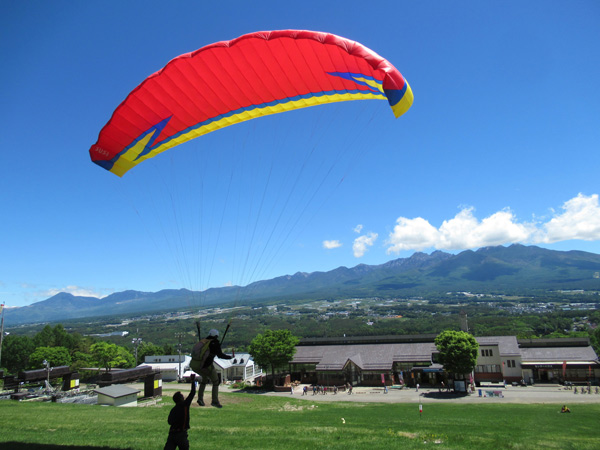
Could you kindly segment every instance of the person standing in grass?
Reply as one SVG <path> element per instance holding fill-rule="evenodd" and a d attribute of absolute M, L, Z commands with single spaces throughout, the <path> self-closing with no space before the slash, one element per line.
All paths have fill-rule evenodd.
<path fill-rule="evenodd" d="M 219 339 L 218 341 L 219 333 L 217 329 L 211 329 L 207 337 L 196 344 L 192 352 L 192 359 L 190 366 L 193 371 L 202 376 L 199 388 L 197 401 L 200 406 L 205 406 L 203 395 L 208 381 L 212 382 L 212 397 L 211 406 L 219 408 L 222 407 L 218 399 L 220 381 L 216 370 L 213 365 L 215 357 L 228 360 L 234 358 L 223 353 Z"/>
<path fill-rule="evenodd" d="M 190 429 L 189 420 L 190 405 L 194 398 L 196 390 L 195 373 L 190 376 L 191 382 L 191 389 L 188 397 L 184 399 L 183 394 L 178 391 L 173 396 L 173 400 L 176 404 L 171 410 L 168 417 L 168 423 L 170 426 L 169 436 L 163 450 L 173 450 L 177 448 L 181 450 L 189 450 L 189 443 L 187 430 Z"/>

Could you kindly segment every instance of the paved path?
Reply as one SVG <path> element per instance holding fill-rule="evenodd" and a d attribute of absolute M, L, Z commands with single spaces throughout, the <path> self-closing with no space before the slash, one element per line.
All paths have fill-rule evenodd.
<path fill-rule="evenodd" d="M 404 389 L 389 389 L 389 393 L 385 394 L 382 388 L 354 387 L 352 396 L 342 391 L 337 394 L 329 393 L 325 395 L 318 394 L 313 396 L 311 390 L 307 396 L 302 396 L 302 388 L 294 388 L 294 394 L 270 392 L 265 395 L 302 399 L 313 401 L 340 401 L 363 402 L 408 403 L 447 403 L 451 402 L 458 403 L 560 403 L 564 404 L 583 403 L 600 403 L 600 394 L 574 394 L 574 390 L 566 390 L 560 385 L 536 385 L 536 386 L 518 387 L 508 386 L 504 389 L 492 388 L 481 388 L 482 397 L 479 397 L 479 387 L 474 394 L 461 396 L 451 393 L 441 392 L 437 389 L 420 388 L 418 393 L 414 388 Z M 486 397 L 487 391 L 501 393 L 503 397 Z"/>
<path fill-rule="evenodd" d="M 506 388 L 486 387 L 481 388 L 482 397 L 479 397 L 479 387 L 474 394 L 466 395 L 457 395 L 453 393 L 441 392 L 437 389 L 421 388 L 418 393 L 414 388 L 401 389 L 389 389 L 389 393 L 385 394 L 382 388 L 366 387 L 354 387 L 352 396 L 344 392 L 334 393 L 312 395 L 312 391 L 309 387 L 308 395 L 302 396 L 302 386 L 295 388 L 293 395 L 288 392 L 261 392 L 261 395 L 275 396 L 283 398 L 291 398 L 310 401 L 327 402 L 336 401 L 359 402 L 412 403 L 541 403 L 563 404 L 586 403 L 600 403 L 600 395 L 595 393 L 589 394 L 574 394 L 574 390 L 566 390 L 560 385 L 536 385 L 534 386 L 521 387 L 507 386 Z M 174 391 L 179 390 L 184 393 L 189 390 L 189 385 L 168 382 L 163 384 L 164 395 L 171 395 Z M 502 393 L 502 397 L 486 397 L 486 391 Z M 226 393 L 236 392 L 221 384 L 220 391 Z M 143 391 L 143 383 L 130 385 Z M 592 386 L 592 392 L 596 389 Z"/>

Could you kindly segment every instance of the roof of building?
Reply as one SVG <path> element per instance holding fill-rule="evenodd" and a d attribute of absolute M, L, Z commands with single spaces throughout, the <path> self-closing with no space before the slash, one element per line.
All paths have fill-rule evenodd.
<path fill-rule="evenodd" d="M 140 391 L 124 385 L 120 385 L 116 384 L 118 385 L 113 385 L 101 388 L 95 389 L 94 388 L 94 392 L 100 394 L 105 395 L 112 398 L 118 398 L 130 395 L 139 393 Z"/>
<path fill-rule="evenodd" d="M 347 364 L 352 363 L 364 371 L 391 370 L 394 363 L 400 363 L 420 365 L 424 363 L 432 365 L 432 355 L 438 352 L 434 342 L 427 335 L 420 339 L 414 336 L 397 337 L 396 342 L 392 338 L 387 336 L 380 340 L 361 338 L 356 338 L 347 343 L 340 343 L 341 338 L 305 340 L 303 345 L 298 345 L 291 364 L 314 364 L 317 371 L 342 371 Z M 589 340 L 564 340 L 565 346 L 560 347 L 561 339 L 539 340 L 540 347 L 532 347 L 536 342 L 527 341 L 524 346 L 515 336 L 485 336 L 475 338 L 480 346 L 498 346 L 499 357 L 520 357 L 524 364 L 558 364 L 566 361 L 570 364 L 597 364 L 598 358 L 593 348 L 589 344 Z"/>
<path fill-rule="evenodd" d="M 237 353 L 233 359 L 228 360 L 215 357 L 214 362 L 218 365 L 223 369 L 225 369 L 236 366 L 239 367 L 245 367 L 253 363 L 251 355 L 248 353 Z"/>
<path fill-rule="evenodd" d="M 171 362 L 167 363 L 157 362 L 147 362 L 142 364 L 137 367 L 151 367 L 153 370 L 162 372 L 171 371 L 179 371 L 179 362 L 175 363 Z M 183 361 L 181 364 L 182 368 L 186 365 Z"/>
<path fill-rule="evenodd" d="M 587 337 L 577 337 L 575 338 L 557 338 L 523 339 L 518 339 L 518 344 L 520 348 L 531 347 L 585 347 L 590 345 L 590 339 Z"/>
<path fill-rule="evenodd" d="M 291 364 L 316 364 L 316 370 L 323 370 L 340 371 L 350 361 L 364 370 L 391 370 L 393 363 L 398 362 L 416 363 L 421 362 L 431 362 L 432 353 L 437 351 L 434 343 L 429 342 L 411 343 L 356 344 L 342 345 L 328 345 L 300 346 L 296 347 L 296 353 Z"/>
<path fill-rule="evenodd" d="M 598 360 L 596 353 L 590 345 L 586 347 L 553 347 L 521 348 L 522 362 L 524 363 L 531 362 L 546 363 L 555 362 L 562 363 L 563 361 L 567 361 L 572 364 L 579 362 L 580 363 L 593 363 Z"/>

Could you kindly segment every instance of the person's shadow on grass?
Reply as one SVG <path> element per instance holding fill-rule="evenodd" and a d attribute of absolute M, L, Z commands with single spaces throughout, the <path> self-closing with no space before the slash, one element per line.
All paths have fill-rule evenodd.
<path fill-rule="evenodd" d="M 70 446 L 66 445 L 44 444 L 20 442 L 0 442 L 0 450 L 132 450 L 134 449 L 108 447 L 104 446 L 100 447 L 96 446 L 82 446 L 78 445 Z"/>

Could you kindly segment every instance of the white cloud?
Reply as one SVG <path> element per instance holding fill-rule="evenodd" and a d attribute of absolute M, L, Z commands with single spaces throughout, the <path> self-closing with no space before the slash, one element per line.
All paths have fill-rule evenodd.
<path fill-rule="evenodd" d="M 93 297 L 98 298 L 102 298 L 106 296 L 89 289 L 76 286 L 68 286 L 60 289 L 54 288 L 46 290 L 43 294 L 45 297 L 49 298 L 57 294 L 62 292 L 69 293 L 75 296 Z"/>
<path fill-rule="evenodd" d="M 343 244 L 338 240 L 324 240 L 322 244 L 323 248 L 328 249 L 333 249 L 341 247 Z"/>
<path fill-rule="evenodd" d="M 429 247 L 436 246 L 438 241 L 438 231 L 429 222 L 422 218 L 410 219 L 402 217 L 397 219 L 397 224 L 390 235 L 387 244 L 389 245 L 387 253 L 397 253 L 403 250 L 422 250 Z"/>
<path fill-rule="evenodd" d="M 578 196 L 565 202 L 562 208 L 564 212 L 554 217 L 550 221 L 543 225 L 543 232 L 541 237 L 538 242 L 549 243 L 573 239 L 588 240 L 595 240 L 600 239 L 600 210 L 598 194 L 594 194 L 588 197 L 580 193 Z"/>
<path fill-rule="evenodd" d="M 362 224 L 358 224 L 353 230 L 355 233 L 360 234 L 361 230 L 362 232 L 363 226 Z"/>
<path fill-rule="evenodd" d="M 597 194 L 589 196 L 579 195 L 563 204 L 561 215 L 554 213 L 554 217 L 545 223 L 536 223 L 520 222 L 508 207 L 481 220 L 476 218 L 472 207 L 463 208 L 454 218 L 445 220 L 438 229 L 421 217 L 411 219 L 404 217 L 399 217 L 386 243 L 388 253 L 398 253 L 404 250 L 414 250 L 419 251 L 429 248 L 448 250 L 457 250 L 512 243 L 551 243 L 570 239 L 593 240 L 600 240 L 600 208 Z"/>
<path fill-rule="evenodd" d="M 353 252 L 355 257 L 359 258 L 363 256 L 368 249 L 368 247 L 372 246 L 378 237 L 378 233 L 369 233 L 359 237 L 354 240 L 353 247 Z"/>

